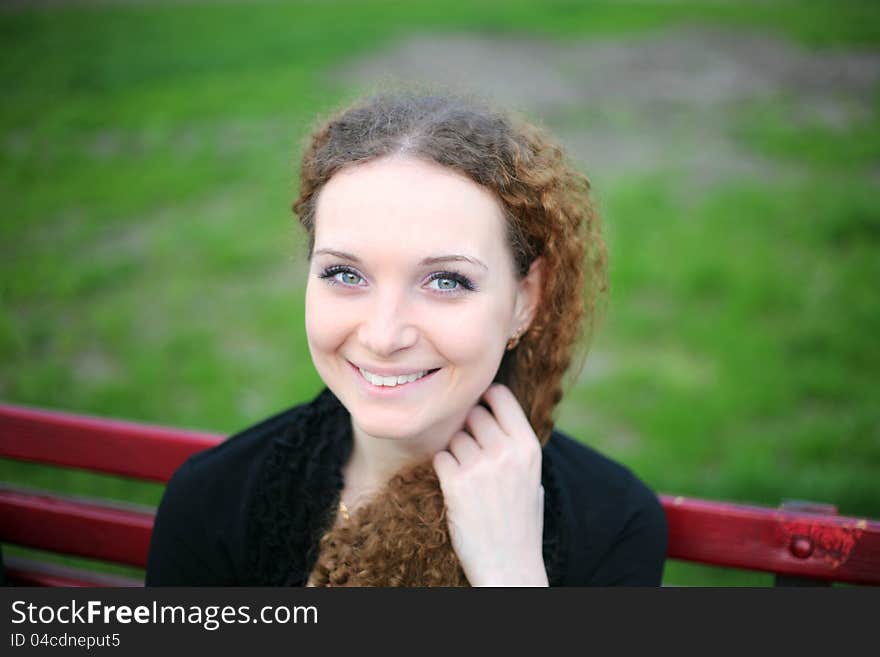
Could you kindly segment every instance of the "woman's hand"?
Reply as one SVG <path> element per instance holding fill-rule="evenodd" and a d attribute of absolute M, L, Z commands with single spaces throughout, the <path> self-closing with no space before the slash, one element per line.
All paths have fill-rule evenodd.
<path fill-rule="evenodd" d="M 483 395 L 492 412 L 479 405 L 470 410 L 465 422 L 465 429 L 453 435 L 447 449 L 434 455 L 433 464 L 444 495 L 453 546 L 471 586 L 549 586 L 542 553 L 544 491 L 541 485 L 541 446 L 514 394 L 503 384 L 492 384 Z"/>

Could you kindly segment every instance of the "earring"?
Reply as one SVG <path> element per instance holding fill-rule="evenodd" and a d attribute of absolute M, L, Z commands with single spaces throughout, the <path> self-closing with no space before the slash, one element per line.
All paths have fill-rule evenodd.
<path fill-rule="evenodd" d="M 519 342 L 522 333 L 522 329 L 517 329 L 513 336 L 508 340 L 506 348 L 508 350 L 510 350 L 517 346 Z"/>

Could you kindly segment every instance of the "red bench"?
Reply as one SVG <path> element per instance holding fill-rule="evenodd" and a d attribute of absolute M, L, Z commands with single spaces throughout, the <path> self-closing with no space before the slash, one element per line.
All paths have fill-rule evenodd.
<path fill-rule="evenodd" d="M 833 506 L 798 503 L 787 504 L 779 509 L 661 495 L 670 530 L 669 558 L 700 563 L 775 573 L 777 585 L 822 584 L 833 582 L 880 585 L 880 521 L 838 516 Z M 69 467 L 164 483 L 188 456 L 220 442 L 223 436 L 50 411 L 13 405 L 0 405 L 0 457 Z M 153 510 L 59 495 L 2 485 L 0 489 L 0 542 L 139 567 L 145 567 L 153 521 Z M 5 556 L 7 578 L 11 584 L 43 586 L 143 586 L 140 580 L 51 565 L 38 560 L 13 558 Z"/>

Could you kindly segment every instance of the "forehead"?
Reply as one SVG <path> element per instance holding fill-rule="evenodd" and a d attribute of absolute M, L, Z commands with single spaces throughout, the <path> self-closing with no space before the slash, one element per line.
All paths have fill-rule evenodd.
<path fill-rule="evenodd" d="M 465 252 L 481 259 L 499 262 L 509 258 L 504 217 L 500 203 L 492 192 L 453 170 L 428 162 L 407 158 L 384 158 L 343 170 L 334 175 L 320 193 L 316 208 L 315 248 L 333 248 L 370 255 L 418 259 L 438 253 Z"/>

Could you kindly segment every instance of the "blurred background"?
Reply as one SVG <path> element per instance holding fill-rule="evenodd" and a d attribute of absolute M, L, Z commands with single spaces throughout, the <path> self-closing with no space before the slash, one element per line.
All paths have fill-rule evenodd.
<path fill-rule="evenodd" d="M 649 1 L 339 2 L 8 2 L 0 5 L 0 400 L 229 434 L 312 396 L 323 387 L 309 357 L 303 326 L 304 238 L 290 210 L 303 140 L 320 116 L 364 91 L 399 80 L 470 89 L 553 130 L 593 183 L 610 249 L 611 294 L 608 312 L 582 376 L 560 405 L 557 426 L 629 466 L 657 492 L 775 506 L 791 498 L 836 504 L 841 514 L 880 518 L 880 212 L 876 198 L 880 176 L 880 4 L 869 1 Z M 0 460 L 2 481 L 155 505 L 163 487 Z M 771 576 L 669 562 L 665 584 L 767 585 Z"/>

